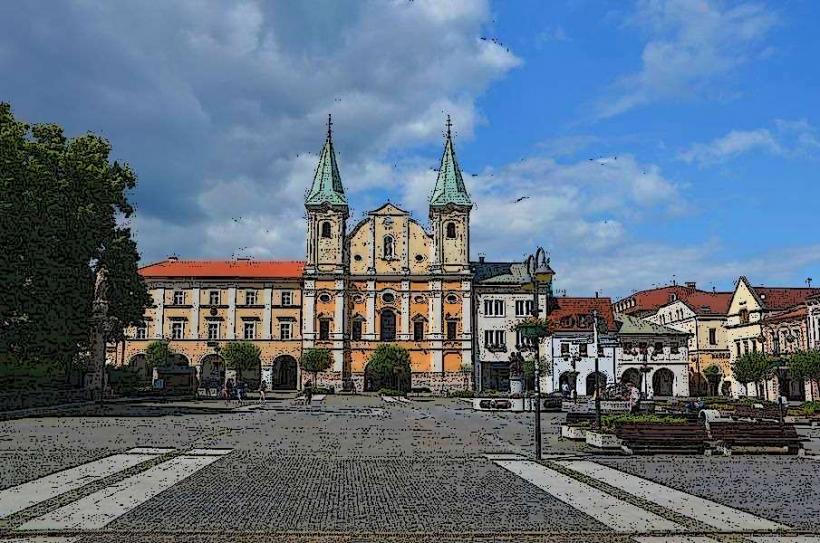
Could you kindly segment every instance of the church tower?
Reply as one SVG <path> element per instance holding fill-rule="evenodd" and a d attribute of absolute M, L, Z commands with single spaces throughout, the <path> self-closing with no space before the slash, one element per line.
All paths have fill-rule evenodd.
<path fill-rule="evenodd" d="M 469 221 L 472 204 L 456 159 L 452 138 L 450 117 L 448 115 L 446 127 L 446 141 L 435 186 L 429 204 L 429 214 L 434 240 L 434 253 L 431 258 L 431 271 L 439 273 L 463 273 L 467 275 L 470 271 L 469 258 L 470 252 Z"/>
<path fill-rule="evenodd" d="M 346 222 L 349 215 L 349 210 L 337 164 L 332 141 L 331 120 L 329 115 L 327 136 L 314 177 L 312 185 L 305 199 L 308 226 L 307 247 L 307 254 L 305 270 L 307 274 L 326 273 L 343 273 L 346 262 L 345 238 Z"/>

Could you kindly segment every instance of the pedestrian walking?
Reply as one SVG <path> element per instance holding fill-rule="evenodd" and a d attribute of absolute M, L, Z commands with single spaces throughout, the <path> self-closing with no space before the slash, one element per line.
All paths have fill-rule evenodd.
<path fill-rule="evenodd" d="M 309 405 L 311 404 L 312 396 L 312 385 L 311 381 L 307 381 L 305 384 L 304 392 L 305 398 L 305 402 L 308 406 Z"/>
<path fill-rule="evenodd" d="M 241 407 L 244 403 L 245 387 L 244 381 L 238 381 L 236 386 L 236 390 L 237 404 Z"/>
<path fill-rule="evenodd" d="M 261 403 L 265 403 L 266 401 L 266 391 L 267 385 L 266 381 L 262 380 L 260 384 L 259 391 L 260 399 L 259 397 L 259 402 Z"/>

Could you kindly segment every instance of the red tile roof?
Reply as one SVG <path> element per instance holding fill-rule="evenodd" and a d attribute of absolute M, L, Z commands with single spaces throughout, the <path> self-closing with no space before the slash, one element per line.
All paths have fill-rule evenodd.
<path fill-rule="evenodd" d="M 808 314 L 808 308 L 804 305 L 800 305 L 775 314 L 767 316 L 764 320 L 764 322 L 782 322 L 792 320 L 801 321 L 805 321 Z"/>
<path fill-rule="evenodd" d="M 787 288 L 763 287 L 753 286 L 753 290 L 763 304 L 765 309 L 774 310 L 789 308 L 805 302 L 807 298 L 813 295 L 820 294 L 820 288 Z"/>
<path fill-rule="evenodd" d="M 733 294 L 730 292 L 709 292 L 697 291 L 680 298 L 683 303 L 684 303 L 697 314 L 706 314 L 727 315 Z"/>
<path fill-rule="evenodd" d="M 588 325 L 583 325 L 578 316 L 591 316 L 593 310 L 597 310 L 599 317 L 604 320 L 608 331 L 617 331 L 617 325 L 613 313 L 611 299 L 604 297 L 557 297 L 552 299 L 552 304 L 549 317 L 556 324 L 556 331 L 592 331 L 591 317 Z M 565 318 L 562 326 L 562 318 Z"/>
<path fill-rule="evenodd" d="M 277 261 L 239 260 L 185 260 L 167 259 L 140 268 L 139 272 L 143 277 L 154 278 L 180 277 L 215 278 L 301 278 L 305 262 L 297 261 Z"/>

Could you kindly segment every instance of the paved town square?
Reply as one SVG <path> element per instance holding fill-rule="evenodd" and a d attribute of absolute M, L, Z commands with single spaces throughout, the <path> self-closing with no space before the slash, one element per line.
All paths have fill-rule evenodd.
<path fill-rule="evenodd" d="M 309 406 L 295 405 L 292 397 L 281 395 L 266 402 L 226 407 L 223 401 L 119 403 L 81 408 L 69 416 L 19 419 L 0 423 L 0 538 L 16 541 L 501 541 L 706 541 L 811 542 L 820 540 L 807 534 L 820 531 L 820 460 L 813 456 L 668 456 L 633 457 L 590 455 L 573 442 L 557 439 L 562 413 L 544 413 L 544 453 L 541 463 L 533 462 L 531 414 L 476 412 L 463 400 L 435 398 L 388 402 L 377 396 L 330 396 Z"/>

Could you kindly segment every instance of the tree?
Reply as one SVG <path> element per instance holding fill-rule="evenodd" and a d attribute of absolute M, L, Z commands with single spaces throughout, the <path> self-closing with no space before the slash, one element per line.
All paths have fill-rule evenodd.
<path fill-rule="evenodd" d="M 768 356 L 761 352 L 755 351 L 745 353 L 736 359 L 732 365 L 732 370 L 734 377 L 738 382 L 743 384 L 747 397 L 748 395 L 748 383 L 757 383 L 770 376 L 775 366 L 773 361 Z"/>
<path fill-rule="evenodd" d="M 172 361 L 173 362 L 175 353 L 174 352 L 167 341 L 161 340 L 151 342 L 146 348 L 145 357 L 149 374 L 154 368 L 161 367 L 168 367 Z"/>
<path fill-rule="evenodd" d="M 789 370 L 793 378 L 808 381 L 816 386 L 820 380 L 820 349 L 810 349 L 812 350 L 800 351 L 792 354 L 789 360 Z"/>
<path fill-rule="evenodd" d="M 9 104 L 0 103 L 0 248 L 0 315 L 0 352 L 5 354 L 4 361 L 37 364 L 59 363 L 67 375 L 88 350 L 95 274 L 102 264 L 109 271 L 109 314 L 120 323 L 113 336 L 120 336 L 123 327 L 139 323 L 150 300 L 146 287 L 137 273 L 138 256 L 127 222 L 133 211 L 125 193 L 136 184 L 136 176 L 129 166 L 109 161 L 111 146 L 106 140 L 91 133 L 67 140 L 60 127 L 52 124 L 28 125 L 14 118 Z"/>
<path fill-rule="evenodd" d="M 309 348 L 303 351 L 300 361 L 301 370 L 313 373 L 313 383 L 315 386 L 318 373 L 326 371 L 332 366 L 333 359 L 329 350 L 321 348 Z"/>
<path fill-rule="evenodd" d="M 260 366 L 261 362 L 261 349 L 256 345 L 248 341 L 230 342 L 221 350 L 221 354 L 225 360 L 226 368 L 237 371 L 237 380 L 241 380 L 243 371 L 250 371 Z"/>
<path fill-rule="evenodd" d="M 391 344 L 383 344 L 378 346 L 369 359 L 366 369 L 367 378 L 371 380 L 371 389 L 389 388 L 403 392 L 410 390 L 411 380 L 411 369 L 409 352 L 400 346 Z"/>

